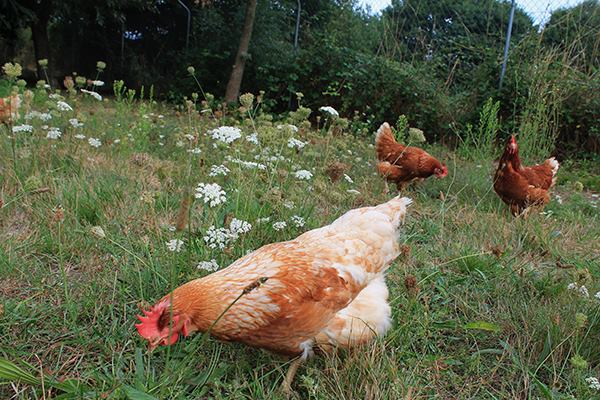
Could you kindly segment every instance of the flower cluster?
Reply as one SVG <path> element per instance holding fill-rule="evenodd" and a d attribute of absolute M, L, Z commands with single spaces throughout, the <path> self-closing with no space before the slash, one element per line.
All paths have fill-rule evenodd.
<path fill-rule="evenodd" d="M 52 119 L 52 115 L 49 113 L 43 113 L 34 110 L 25 115 L 25 120 L 30 120 L 34 118 L 37 118 L 44 122 L 47 122 Z"/>
<path fill-rule="evenodd" d="M 228 161 L 239 165 L 245 168 L 252 169 L 266 170 L 267 166 L 261 163 L 259 163 L 251 161 L 246 161 L 236 158 L 234 158 L 228 155 L 226 158 Z"/>
<path fill-rule="evenodd" d="M 598 378 L 593 377 L 589 377 L 585 379 L 586 383 L 588 383 L 590 389 L 596 390 L 600 391 L 600 382 L 598 379 Z"/>
<path fill-rule="evenodd" d="M 241 138 L 241 130 L 236 127 L 227 126 L 223 126 L 209 131 L 209 134 L 213 139 L 229 144 L 238 139 Z"/>
<path fill-rule="evenodd" d="M 221 186 L 216 183 L 209 184 L 203 183 L 199 183 L 196 189 L 195 197 L 201 199 L 212 207 L 219 205 L 226 202 L 226 191 L 222 190 Z"/>
<path fill-rule="evenodd" d="M 325 113 L 329 114 L 334 117 L 339 117 L 339 114 L 337 110 L 330 106 L 323 106 L 319 108 L 319 110 Z"/>
<path fill-rule="evenodd" d="M 303 217 L 296 215 L 295 215 L 291 217 L 291 222 L 297 227 L 303 227 L 305 224 L 305 220 Z"/>
<path fill-rule="evenodd" d="M 83 123 L 79 122 L 77 118 L 71 118 L 70 120 L 69 118 L 69 122 L 73 128 L 78 128 L 83 126 Z"/>
<path fill-rule="evenodd" d="M 302 149 L 307 143 L 304 142 L 294 138 L 291 138 L 288 140 L 287 147 L 292 148 Z"/>
<path fill-rule="evenodd" d="M 246 140 L 251 143 L 257 145 L 261 144 L 260 143 L 257 133 L 253 133 L 253 134 L 246 136 Z"/>
<path fill-rule="evenodd" d="M 100 147 L 102 143 L 101 142 L 99 139 L 95 138 L 90 138 L 89 137 L 88 142 L 91 146 L 96 148 Z"/>
<path fill-rule="evenodd" d="M 295 133 L 298 132 L 298 127 L 292 124 L 285 124 L 283 125 L 277 125 L 277 129 L 282 130 L 288 130 Z"/>
<path fill-rule="evenodd" d="M 581 296 L 585 297 L 589 297 L 589 292 L 587 288 L 583 285 L 581 285 L 581 286 L 576 283 L 570 283 L 567 287 L 568 291 L 569 290 L 577 291 Z"/>
<path fill-rule="evenodd" d="M 198 262 L 197 269 L 199 269 L 204 270 L 208 272 L 214 272 L 220 269 L 220 267 L 214 258 L 209 261 L 203 261 L 199 263 Z"/>
<path fill-rule="evenodd" d="M 295 172 L 294 175 L 297 179 L 304 180 L 309 180 L 311 179 L 313 175 L 310 171 L 306 170 L 299 170 Z"/>
<path fill-rule="evenodd" d="M 167 242 L 166 241 L 167 248 L 169 251 L 174 252 L 179 252 L 182 250 L 183 244 L 184 244 L 182 240 L 178 239 L 173 239 Z"/>
<path fill-rule="evenodd" d="M 27 132 L 30 133 L 33 131 L 33 126 L 27 124 L 23 124 L 21 125 L 17 125 L 12 127 L 12 132 L 15 133 Z"/>
<path fill-rule="evenodd" d="M 280 231 L 286 228 L 287 227 L 287 223 L 284 221 L 280 221 L 273 223 L 273 225 L 272 226 L 274 230 L 279 231 Z"/>
<path fill-rule="evenodd" d="M 58 127 L 50 127 L 47 133 L 47 138 L 50 139 L 56 140 L 56 139 L 60 138 L 62 133 Z"/>
<path fill-rule="evenodd" d="M 231 222 L 229 228 L 216 228 L 214 225 L 210 226 L 203 238 L 208 247 L 215 250 L 216 248 L 223 249 L 239 238 L 239 235 L 249 232 L 252 228 L 251 224 L 245 221 L 234 218 Z"/>
<path fill-rule="evenodd" d="M 71 111 L 73 110 L 71 106 L 67 103 L 63 101 L 58 101 L 56 105 L 58 110 L 61 111 L 65 112 L 66 111 Z"/>
<path fill-rule="evenodd" d="M 230 228 L 229 228 L 232 234 L 236 235 L 243 234 L 248 232 L 252 229 L 252 225 L 249 222 L 235 218 L 234 217 L 230 223 Z"/>
<path fill-rule="evenodd" d="M 84 89 L 81 89 L 81 92 L 88 94 L 95 98 L 96 100 L 101 101 L 102 101 L 102 96 L 98 93 L 97 92 Z"/>
<path fill-rule="evenodd" d="M 209 176 L 213 177 L 221 175 L 223 176 L 227 176 L 230 171 L 226 166 L 222 165 L 212 165 L 209 174 Z"/>

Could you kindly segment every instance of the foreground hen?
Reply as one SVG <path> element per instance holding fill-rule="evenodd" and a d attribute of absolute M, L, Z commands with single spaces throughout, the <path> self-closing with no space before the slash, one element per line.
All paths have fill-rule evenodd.
<path fill-rule="evenodd" d="M 518 147 L 515 137 L 511 136 L 500 159 L 494 179 L 494 190 L 505 203 L 510 206 L 511 213 L 514 215 L 526 214 L 532 206 L 544 207 L 549 201 L 549 190 L 555 183 L 555 177 L 559 167 L 558 161 L 553 157 L 548 159 L 542 164 L 536 165 L 532 167 L 523 167 L 519 158 Z"/>
<path fill-rule="evenodd" d="M 421 180 L 434 175 L 439 178 L 446 177 L 448 172 L 447 167 L 425 151 L 417 147 L 404 146 L 396 141 L 389 124 L 385 122 L 380 127 L 377 132 L 376 141 L 376 151 L 379 162 L 377 166 L 379 174 L 387 180 L 396 184 L 399 191 L 403 189 L 406 185 L 415 180 Z"/>
<path fill-rule="evenodd" d="M 136 326 L 139 334 L 150 342 L 150 347 L 174 344 L 181 333 L 186 336 L 195 331 L 205 332 L 210 329 L 210 334 L 221 340 L 237 341 L 285 355 L 307 357 L 315 345 L 326 350 L 336 346 L 350 347 L 367 342 L 375 336 L 384 334 L 391 325 L 391 309 L 387 302 L 388 292 L 384 279 L 384 272 L 399 254 L 399 229 L 411 199 L 398 197 L 378 206 L 351 210 L 327 226 L 309 231 L 290 241 L 266 245 L 234 262 L 229 267 L 205 277 L 188 282 L 164 297 L 142 317 Z M 294 362 L 283 386 L 288 390 L 298 364 Z"/>

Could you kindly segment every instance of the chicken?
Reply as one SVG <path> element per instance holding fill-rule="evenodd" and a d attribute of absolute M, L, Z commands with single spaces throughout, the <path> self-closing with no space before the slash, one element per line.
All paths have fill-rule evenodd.
<path fill-rule="evenodd" d="M 182 333 L 185 337 L 195 331 L 208 332 L 219 340 L 240 342 L 281 354 L 296 357 L 284 382 L 284 389 L 289 392 L 298 363 L 312 354 L 314 346 L 326 351 L 337 347 L 350 348 L 367 342 L 377 335 L 384 335 L 391 325 L 391 309 L 387 301 L 388 291 L 383 274 L 400 253 L 399 233 L 410 199 L 397 197 L 378 206 L 355 209 L 346 213 L 329 225 L 309 231 L 292 240 L 266 245 L 236 261 L 228 267 L 205 277 L 190 281 L 159 300 L 149 311 L 145 311 L 136 327 L 140 335 L 148 341 L 151 349 L 157 346 L 174 344 Z"/>
<path fill-rule="evenodd" d="M 396 141 L 389 124 L 385 122 L 378 129 L 375 142 L 378 161 L 377 169 L 380 175 L 390 182 L 396 183 L 398 190 L 402 190 L 406 185 L 415 180 L 422 180 L 433 175 L 439 178 L 443 178 L 447 176 L 448 172 L 448 168 L 425 151 L 417 147 L 404 146 Z"/>
<path fill-rule="evenodd" d="M 7 123 L 12 122 L 19 119 L 19 114 L 18 110 L 21 103 L 20 98 L 18 94 L 13 94 L 12 96 L 4 98 L 0 98 L 0 123 Z"/>
<path fill-rule="evenodd" d="M 526 215 L 531 207 L 544 207 L 549 201 L 549 189 L 555 184 L 556 176 L 559 166 L 559 162 L 553 157 L 548 159 L 542 164 L 531 167 L 522 167 L 518 152 L 518 146 L 515 137 L 511 136 L 508 141 L 505 149 L 500 159 L 494 179 L 494 190 L 505 203 L 510 206 L 511 213 L 516 216 L 522 214 Z"/>

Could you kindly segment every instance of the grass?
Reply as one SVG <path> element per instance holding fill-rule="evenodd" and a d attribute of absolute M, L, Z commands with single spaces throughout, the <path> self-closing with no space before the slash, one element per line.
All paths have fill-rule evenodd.
<path fill-rule="evenodd" d="M 0 398 L 91 398 L 132 399 L 171 398 L 260 399 L 283 398 L 278 389 L 289 360 L 238 344 L 225 344 L 197 335 L 149 354 L 134 328 L 136 313 L 178 285 L 208 273 L 195 267 L 199 262 L 214 259 L 223 267 L 263 244 L 290 239 L 309 229 L 327 224 L 349 209 L 387 201 L 383 183 L 375 174 L 372 139 L 340 134 L 334 122 L 314 131 L 294 113 L 300 132 L 278 128 L 271 115 L 260 113 L 261 109 L 199 112 L 204 106 L 191 102 L 175 110 L 152 101 L 138 101 L 132 95 L 100 102 L 77 95 L 65 95 L 73 111 L 59 113 L 44 92 L 37 91 L 33 106 L 37 111 L 51 110 L 52 120 L 44 124 L 62 128 L 60 140 L 46 140 L 41 120 L 33 119 L 34 132 L 17 134 L 15 171 L 6 126 L 0 135 L 0 342 Z M 304 399 L 428 399 L 600 398 L 584 380 L 600 373 L 600 300 L 593 296 L 600 288 L 600 226 L 596 198 L 586 185 L 581 192 L 572 189 L 578 175 L 595 177 L 598 164 L 565 163 L 559 174 L 569 178 L 556 187 L 562 203 L 554 197 L 544 213 L 531 215 L 527 220 L 513 218 L 491 189 L 492 160 L 465 158 L 445 148 L 430 146 L 426 149 L 446 161 L 451 172 L 445 180 L 430 179 L 407 192 L 414 199 L 402 238 L 406 250 L 388 273 L 394 324 L 387 336 L 361 350 L 313 358 L 301 368 L 295 383 L 297 397 Z M 222 251 L 208 248 L 202 238 L 210 226 L 222 227 L 233 217 L 251 222 L 254 228 Z M 199 182 L 220 184 L 227 193 L 227 203 L 212 208 L 196 199 L 187 210 L 185 201 Z M 223 124 L 240 126 L 243 137 L 229 145 L 218 143 L 204 133 Z M 332 183 L 330 165 L 343 162 L 352 183 L 343 177 Z M 224 164 L 231 170 L 227 176 L 209 177 L 211 166 Z M 267 169 L 246 168 L 225 157 L 267 164 Z M 177 238 L 185 242 L 181 252 L 169 252 L 165 242 Z M 589 299 L 566 287 L 571 281 L 588 287 Z M 308 182 L 294 178 L 296 169 L 307 169 L 314 175 Z M 308 143 L 301 151 L 287 146 L 290 136 Z M 257 128 L 260 146 L 244 140 Z M 302 228 L 292 224 L 294 214 L 307 220 Z M 76 117 L 85 125 L 73 129 L 67 119 Z M 278 232 L 271 224 L 285 220 L 288 227 Z M 102 140 L 98 149 L 87 143 L 90 136 Z M 92 234 L 95 226 L 102 227 L 105 237 Z"/>

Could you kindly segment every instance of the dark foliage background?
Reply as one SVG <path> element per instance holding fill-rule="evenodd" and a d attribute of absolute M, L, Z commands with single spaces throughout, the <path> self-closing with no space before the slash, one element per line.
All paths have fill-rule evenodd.
<path fill-rule="evenodd" d="M 540 129 L 556 130 L 560 134 L 558 150 L 564 152 L 584 149 L 588 152 L 600 152 L 600 89 L 598 48 L 600 41 L 600 6 L 597 0 L 588 0 L 572 8 L 556 10 L 542 29 L 519 7 L 515 15 L 507 75 L 502 90 L 497 89 L 510 2 L 495 0 L 396 0 L 379 15 L 372 15 L 359 8 L 355 2 L 338 0 L 301 0 L 299 48 L 294 48 L 294 35 L 298 2 L 294 0 L 259 1 L 242 87 L 242 92 L 266 91 L 266 103 L 272 112 L 281 113 L 297 108 L 296 91 L 304 94 L 303 104 L 315 110 L 322 105 L 332 105 L 345 116 L 361 119 L 375 126 L 383 120 L 395 121 L 401 113 L 430 137 L 457 143 L 468 124 L 476 124 L 483 103 L 491 97 L 501 102 L 502 134 L 521 130 L 526 123 L 545 121 Z M 189 44 L 186 48 L 186 10 L 177 1 L 155 0 L 53 1 L 49 0 L 33 1 L 0 0 L 0 56 L 6 61 L 15 59 L 26 65 L 32 83 L 38 79 L 35 58 L 43 50 L 30 27 L 37 21 L 48 18 L 48 55 L 51 75 L 59 82 L 74 71 L 93 78 L 97 59 L 108 63 L 103 80 L 124 79 L 129 87 L 153 86 L 160 98 L 175 101 L 197 89 L 186 71 L 187 65 L 193 65 L 204 91 L 223 96 L 242 30 L 246 0 L 183 1 L 192 14 Z"/>

